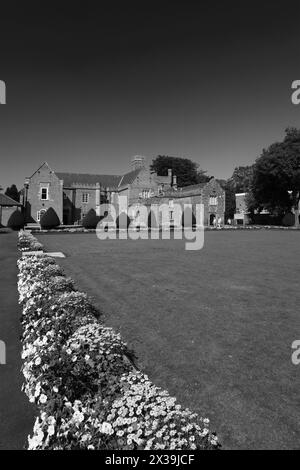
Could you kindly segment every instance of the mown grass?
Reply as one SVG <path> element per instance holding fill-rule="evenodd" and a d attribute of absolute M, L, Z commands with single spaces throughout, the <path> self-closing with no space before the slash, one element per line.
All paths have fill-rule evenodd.
<path fill-rule="evenodd" d="M 136 350 L 141 366 L 154 382 L 177 396 L 179 402 L 204 415 L 209 417 L 225 448 L 276 448 L 283 449 L 299 447 L 299 432 L 300 412 L 299 405 L 300 368 L 291 363 L 291 343 L 300 337 L 299 290 L 298 268 L 299 264 L 300 234 L 295 231 L 255 231 L 205 232 L 205 247 L 199 251 L 184 251 L 184 241 L 166 240 L 141 241 L 123 240 L 99 241 L 94 234 L 42 235 L 37 238 L 50 250 L 65 252 L 69 257 L 59 261 L 82 289 L 93 296 L 98 307 L 105 312 L 107 323 L 121 332 L 125 340 Z"/>

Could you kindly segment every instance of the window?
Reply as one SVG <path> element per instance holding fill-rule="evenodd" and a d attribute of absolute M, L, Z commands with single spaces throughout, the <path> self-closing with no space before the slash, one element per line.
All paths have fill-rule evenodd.
<path fill-rule="evenodd" d="M 217 196 L 210 196 L 209 201 L 209 205 L 216 206 L 217 204 Z"/>
<path fill-rule="evenodd" d="M 143 198 L 146 199 L 150 197 L 150 191 L 148 190 L 143 190 L 142 195 Z"/>
<path fill-rule="evenodd" d="M 44 200 L 48 200 L 48 187 L 42 187 L 41 190 L 41 199 Z"/>
<path fill-rule="evenodd" d="M 87 204 L 89 201 L 89 193 L 82 193 L 82 203 Z"/>

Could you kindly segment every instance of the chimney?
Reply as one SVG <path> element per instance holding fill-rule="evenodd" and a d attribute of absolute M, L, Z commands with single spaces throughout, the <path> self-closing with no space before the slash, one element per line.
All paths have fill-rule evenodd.
<path fill-rule="evenodd" d="M 137 155 L 133 157 L 131 161 L 131 165 L 132 171 L 135 170 L 140 169 L 145 167 L 146 159 L 146 158 L 142 156 Z"/>
<path fill-rule="evenodd" d="M 172 186 L 175 191 L 177 191 L 177 177 L 175 174 L 173 177 L 173 181 Z"/>
<path fill-rule="evenodd" d="M 168 169 L 168 176 L 170 179 L 170 183 L 172 180 L 172 169 Z"/>

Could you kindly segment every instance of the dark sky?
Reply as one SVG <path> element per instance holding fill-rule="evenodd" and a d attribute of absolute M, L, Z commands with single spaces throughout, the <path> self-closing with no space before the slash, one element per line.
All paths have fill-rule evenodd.
<path fill-rule="evenodd" d="M 162 154 L 191 158 L 210 174 L 219 177 L 230 177 L 235 166 L 252 163 L 264 147 L 283 137 L 284 129 L 289 125 L 300 127 L 300 107 L 291 104 L 291 82 L 300 78 L 300 6 L 295 2 L 254 1 L 238 2 L 141 1 L 137 2 L 84 2 L 38 2 L 10 2 L 9 6 L 1 4 L 0 31 L 0 79 L 7 83 L 7 104 L 0 107 L 0 184 L 5 187 L 13 183 L 21 184 L 45 159 L 56 171 L 109 173 L 121 173 L 128 171 L 131 157 L 136 154 L 145 155 L 150 163 L 153 157 Z"/>

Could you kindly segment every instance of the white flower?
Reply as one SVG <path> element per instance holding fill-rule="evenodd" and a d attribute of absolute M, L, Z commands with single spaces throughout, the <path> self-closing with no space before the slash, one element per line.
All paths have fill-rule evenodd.
<path fill-rule="evenodd" d="M 77 424 L 81 423 L 84 419 L 84 417 L 83 413 L 79 412 L 81 411 L 78 411 L 78 410 L 74 412 L 73 417 L 73 421 Z"/>
<path fill-rule="evenodd" d="M 41 394 L 40 398 L 39 399 L 40 403 L 44 403 L 43 404 L 47 402 L 47 396 L 45 394 Z"/>
<path fill-rule="evenodd" d="M 50 436 L 54 435 L 55 431 L 55 429 L 54 425 L 50 425 L 48 428 L 48 435 Z"/>
<path fill-rule="evenodd" d="M 101 428 L 101 432 L 104 434 L 112 434 L 114 431 L 110 423 L 106 422 L 103 422 Z"/>

